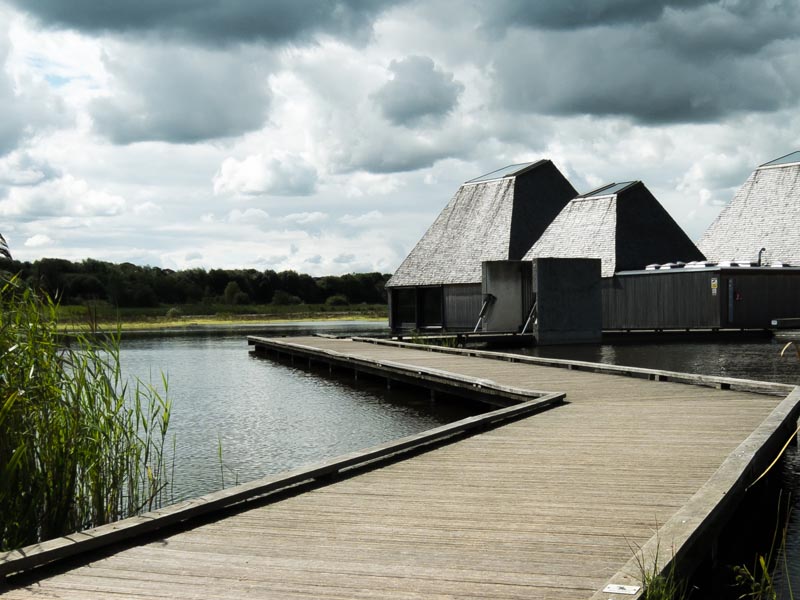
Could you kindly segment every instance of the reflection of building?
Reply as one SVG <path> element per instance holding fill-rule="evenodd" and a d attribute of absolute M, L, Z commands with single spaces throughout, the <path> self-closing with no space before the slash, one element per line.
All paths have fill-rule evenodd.
<path fill-rule="evenodd" d="M 760 257 L 763 265 L 779 262 L 800 266 L 800 150 L 762 165 L 753 172 L 704 234 L 698 244 L 709 260 L 758 262 Z"/>
<path fill-rule="evenodd" d="M 570 199 L 576 195 L 576 191 L 550 160 L 541 160 L 533 163 L 511 165 L 464 183 L 400 266 L 387 284 L 390 306 L 390 324 L 393 329 L 418 329 L 426 327 L 444 327 L 451 330 L 473 329 L 481 308 L 481 265 L 482 261 L 517 260 L 521 258 Z"/>
<path fill-rule="evenodd" d="M 703 256 L 694 244 L 641 181 L 632 181 L 608 185 L 573 199 L 569 202 L 525 255 L 524 260 L 547 257 L 568 258 L 601 258 L 601 277 L 611 277 L 615 272 L 643 268 L 652 263 L 686 262 L 704 260 Z"/>

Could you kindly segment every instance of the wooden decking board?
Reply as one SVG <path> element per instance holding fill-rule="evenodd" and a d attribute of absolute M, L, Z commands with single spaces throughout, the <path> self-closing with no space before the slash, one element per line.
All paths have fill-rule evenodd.
<path fill-rule="evenodd" d="M 90 598 L 110 597 L 237 598 L 247 596 L 262 598 L 590 598 L 626 566 L 635 548 L 646 545 L 663 525 L 688 505 L 736 448 L 774 412 L 782 397 L 575 370 L 341 340 L 307 338 L 287 341 L 356 358 L 437 370 L 496 382 L 502 386 L 567 392 L 567 404 L 295 496 L 137 546 L 6 592 L 7 598 Z"/>

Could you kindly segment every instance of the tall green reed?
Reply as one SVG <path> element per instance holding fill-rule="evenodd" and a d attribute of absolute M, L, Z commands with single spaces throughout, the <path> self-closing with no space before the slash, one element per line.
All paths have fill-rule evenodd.
<path fill-rule="evenodd" d="M 162 376 L 163 393 L 153 385 L 136 379 L 132 387 L 121 375 L 118 332 L 101 337 L 79 332 L 67 340 L 58 334 L 56 306 L 52 299 L 31 289 L 16 278 L 0 275 L 0 549 L 11 549 L 96 526 L 156 508 L 167 500 L 169 464 L 164 452 L 171 411 L 166 378 Z"/>
<path fill-rule="evenodd" d="M 783 499 L 779 497 L 776 522 L 771 541 L 766 553 L 757 553 L 753 562 L 753 566 L 741 565 L 733 567 L 736 585 L 741 592 L 740 599 L 763 600 L 793 600 L 795 596 L 791 584 L 791 570 L 787 555 L 787 537 L 789 518 L 791 513 L 790 500 L 786 501 L 786 511 L 782 509 Z"/>
<path fill-rule="evenodd" d="M 637 544 L 629 545 L 633 553 L 642 587 L 642 593 L 639 597 L 643 600 L 684 600 L 688 597 L 687 586 L 687 581 L 679 577 L 676 568 L 673 549 L 673 560 L 669 561 L 668 566 L 664 567 L 662 557 L 662 552 L 660 539 L 656 538 L 655 547 L 646 553 L 645 548 Z M 656 522 L 655 532 L 660 531 Z"/>

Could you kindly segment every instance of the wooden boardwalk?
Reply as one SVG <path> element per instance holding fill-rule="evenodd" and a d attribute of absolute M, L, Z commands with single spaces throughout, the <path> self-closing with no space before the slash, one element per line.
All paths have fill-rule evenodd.
<path fill-rule="evenodd" d="M 142 543 L 130 542 L 116 552 L 64 569 L 45 568 L 33 580 L 12 581 L 3 598 L 272 598 L 356 599 L 519 598 L 633 598 L 601 591 L 607 584 L 636 584 L 632 548 L 643 547 L 648 553 L 658 541 L 663 556 L 673 549 L 688 560 L 696 558 L 735 502 L 786 439 L 787 422 L 793 431 L 800 394 L 780 386 L 765 386 L 771 395 L 522 363 L 345 340 L 292 338 L 273 342 L 288 348 L 364 361 L 491 380 L 501 386 L 566 392 L 566 403 L 482 433 L 271 503 Z"/>

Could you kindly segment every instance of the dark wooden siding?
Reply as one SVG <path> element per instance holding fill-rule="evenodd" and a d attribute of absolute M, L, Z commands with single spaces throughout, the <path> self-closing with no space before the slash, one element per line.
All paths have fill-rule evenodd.
<path fill-rule="evenodd" d="M 417 299 L 416 288 L 390 288 L 392 315 L 390 326 L 392 330 L 407 329 L 415 329 L 417 326 L 416 307 Z"/>
<path fill-rule="evenodd" d="M 782 318 L 800 317 L 800 272 L 779 270 L 754 270 L 722 271 L 722 277 L 725 282 L 726 300 L 724 308 L 725 326 L 741 328 L 769 328 L 771 319 Z"/>
<path fill-rule="evenodd" d="M 626 275 L 619 275 L 603 280 L 603 329 L 720 328 L 721 307 L 726 296 L 719 272 L 711 271 L 694 272 L 688 270 L 679 272 Z M 717 282 L 716 296 L 711 285 L 714 278 Z"/>
<path fill-rule="evenodd" d="M 444 285 L 444 315 L 445 327 L 449 330 L 472 330 L 477 322 L 482 303 L 481 284 L 469 284 L 467 285 Z"/>
<path fill-rule="evenodd" d="M 443 301 L 442 286 L 436 286 L 434 287 L 421 287 L 417 288 L 418 298 L 418 325 L 421 327 L 442 327 Z"/>
<path fill-rule="evenodd" d="M 523 327 L 529 316 L 536 299 L 533 289 L 533 272 L 532 265 L 522 269 L 522 289 Z"/>

